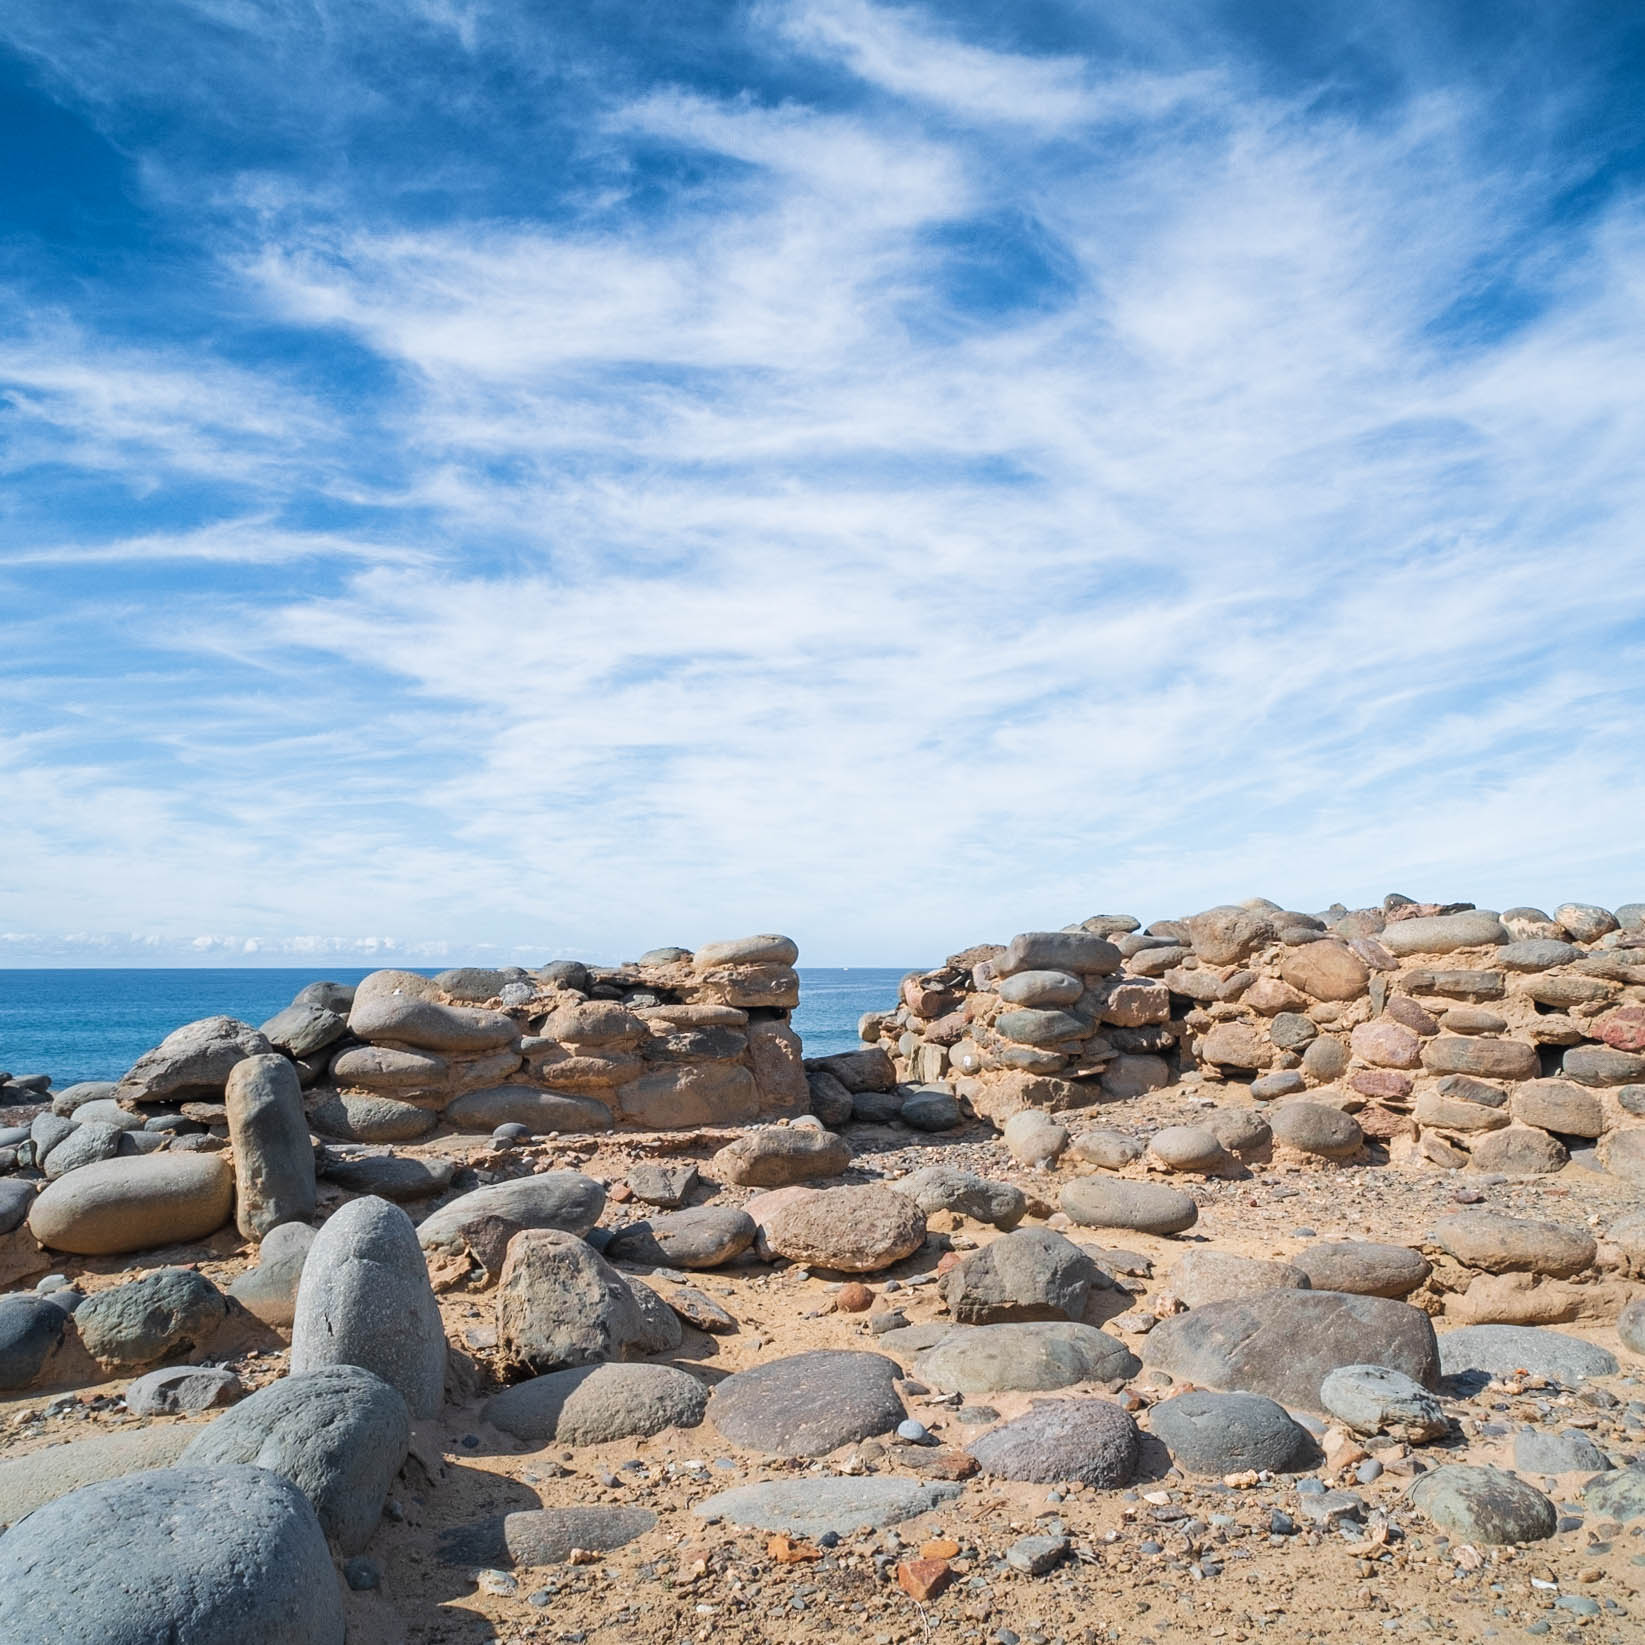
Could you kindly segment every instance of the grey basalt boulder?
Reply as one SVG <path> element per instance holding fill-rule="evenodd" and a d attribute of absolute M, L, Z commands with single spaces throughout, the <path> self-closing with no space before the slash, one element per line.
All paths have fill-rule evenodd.
<path fill-rule="evenodd" d="M 77 1169 L 116 1157 L 121 1148 L 121 1141 L 125 1127 L 89 1118 L 76 1124 L 75 1129 L 53 1148 L 45 1158 L 44 1173 L 48 1181 L 55 1181 Z"/>
<path fill-rule="evenodd" d="M 167 1036 L 159 1046 L 142 1055 L 117 1084 L 113 1096 L 122 1101 L 157 1102 L 167 1099 L 218 1098 L 234 1066 L 245 1057 L 269 1053 L 274 1049 L 266 1037 L 251 1025 L 226 1016 L 214 1016 L 187 1024 Z"/>
<path fill-rule="evenodd" d="M 1053 1229 L 1031 1228 L 1010 1232 L 967 1255 L 938 1282 L 953 1319 L 960 1324 L 987 1325 L 1010 1321 L 1080 1320 L 1092 1288 L 1107 1289 L 1110 1282 L 1086 1252 Z"/>
<path fill-rule="evenodd" d="M 345 1645 L 344 1617 L 337 1579 L 321 1527 L 309 1503 L 291 1483 L 258 1467 L 164 1467 L 86 1486 L 41 1507 L 0 1537 L 0 1636 L 10 1645 L 297 1645 Z"/>
<path fill-rule="evenodd" d="M 363 1197 L 340 1208 L 319 1231 L 304 1262 L 295 1306 L 290 1363 L 293 1375 L 333 1365 L 355 1365 L 371 1371 L 398 1390 L 414 1418 L 437 1417 L 443 1402 L 447 1350 L 442 1322 L 416 1232 L 403 1209 L 375 1197 Z"/>
<path fill-rule="evenodd" d="M 717 1267 L 731 1261 L 753 1244 L 757 1230 L 753 1219 L 735 1206 L 706 1205 L 659 1215 L 616 1230 L 605 1252 L 612 1261 L 626 1261 L 693 1270 Z"/>
<path fill-rule="evenodd" d="M 1061 1192 L 1061 1207 L 1075 1222 L 1088 1227 L 1115 1228 L 1164 1236 L 1184 1231 L 1198 1221 L 1197 1203 L 1188 1194 L 1158 1184 L 1086 1176 L 1068 1183 Z"/>
<path fill-rule="evenodd" d="M 823 1456 L 842 1445 L 886 1434 L 907 1417 L 893 1382 L 901 1373 L 895 1362 L 882 1355 L 852 1350 L 815 1350 L 767 1362 L 723 1379 L 712 1392 L 708 1418 L 726 1440 L 751 1450 L 787 1457 Z"/>
<path fill-rule="evenodd" d="M 130 1282 L 93 1293 L 75 1310 L 75 1324 L 84 1348 L 106 1369 L 143 1366 L 208 1343 L 227 1317 L 227 1303 L 222 1293 L 207 1277 L 190 1268 L 164 1267 Z"/>
<path fill-rule="evenodd" d="M 1322 1380 L 1319 1399 L 1324 1410 L 1361 1435 L 1386 1431 L 1403 1440 L 1417 1444 L 1444 1436 L 1449 1426 L 1438 1400 L 1428 1389 L 1401 1372 L 1382 1365 L 1362 1364 L 1339 1367 Z"/>
<path fill-rule="evenodd" d="M 1040 1483 L 1079 1481 L 1096 1489 L 1112 1489 L 1132 1482 L 1140 1454 L 1140 1437 L 1134 1420 L 1118 1405 L 1096 1397 L 1039 1401 L 1024 1415 L 991 1430 L 968 1447 L 985 1474 L 1005 1480 Z"/>
<path fill-rule="evenodd" d="M 650 1509 L 623 1505 L 592 1505 L 519 1511 L 452 1528 L 440 1536 L 439 1557 L 447 1564 L 499 1568 L 530 1567 L 567 1562 L 577 1550 L 595 1554 L 616 1551 L 654 1528 L 657 1516 Z"/>
<path fill-rule="evenodd" d="M 1308 1277 L 1312 1289 L 1403 1299 L 1425 1282 L 1431 1271 L 1430 1264 L 1416 1251 L 1407 1247 L 1369 1242 L 1345 1241 L 1337 1242 L 1311 1242 L 1289 1260 Z"/>
<path fill-rule="evenodd" d="M 130 1384 L 124 1396 L 127 1408 L 133 1415 L 142 1416 L 191 1414 L 233 1404 L 244 1392 L 238 1376 L 223 1367 L 181 1365 L 153 1370 L 139 1377 Z"/>
<path fill-rule="evenodd" d="M 262 1024 L 260 1031 L 275 1049 L 294 1059 L 317 1055 L 344 1037 L 347 1032 L 346 1015 L 319 1005 L 293 1003 Z"/>
<path fill-rule="evenodd" d="M 240 1274 L 230 1285 L 229 1295 L 265 1324 L 289 1327 L 294 1320 L 296 1299 L 304 1263 L 316 1237 L 316 1230 L 304 1223 L 280 1223 L 264 1237 L 259 1248 L 257 1266 Z"/>
<path fill-rule="evenodd" d="M 63 1336 L 68 1317 L 64 1310 L 35 1294 L 13 1294 L 0 1297 L 0 1392 L 26 1388 L 35 1380 Z"/>
<path fill-rule="evenodd" d="M 890 1184 L 895 1190 L 912 1198 L 927 1216 L 939 1211 L 949 1211 L 1009 1231 L 1017 1226 L 1026 1212 L 1026 1195 L 1013 1184 L 989 1179 L 947 1166 L 933 1164 Z"/>
<path fill-rule="evenodd" d="M 294 1484 L 310 1502 L 328 1539 L 344 1555 L 360 1552 L 376 1529 L 391 1482 L 405 1461 L 411 1438 L 411 1416 L 399 1392 L 370 1372 L 356 1365 L 336 1364 L 281 1379 L 253 1393 L 198 1434 L 180 1456 L 182 1466 L 242 1463 L 269 1470 Z"/>
<path fill-rule="evenodd" d="M 550 1442 L 579 1446 L 654 1435 L 672 1427 L 696 1427 L 703 1419 L 709 1391 L 698 1379 L 678 1367 L 640 1363 L 608 1363 L 547 1373 L 506 1389 L 485 1404 L 483 1419 L 517 1438 L 540 1445 Z"/>
<path fill-rule="evenodd" d="M 432 996 L 438 993 L 433 980 L 410 972 L 388 970 L 371 974 L 358 985 L 348 1020 L 349 1031 L 359 1038 L 438 1052 L 478 1052 L 509 1046 L 519 1038 L 519 1026 L 507 1015 L 466 1006 L 445 1005 Z"/>
<path fill-rule="evenodd" d="M 649 1353 L 653 1329 L 628 1282 L 580 1237 L 550 1229 L 529 1229 L 515 1235 L 509 1244 L 496 1292 L 496 1319 L 500 1350 L 510 1363 L 541 1373 Z"/>
<path fill-rule="evenodd" d="M 1497 1377 L 1523 1371 L 1573 1385 L 1592 1377 L 1612 1376 L 1619 1370 L 1615 1356 L 1601 1346 L 1546 1327 L 1488 1324 L 1461 1327 L 1444 1333 L 1438 1340 L 1440 1366 L 1445 1377 L 1464 1377 L 1470 1374 Z"/>
<path fill-rule="evenodd" d="M 1305 1466 L 1314 1449 L 1310 1435 L 1276 1402 L 1260 1395 L 1195 1390 L 1155 1404 L 1148 1413 L 1149 1430 L 1167 1446 L 1173 1461 L 1187 1472 L 1216 1476 L 1253 1469 L 1279 1472 Z"/>
<path fill-rule="evenodd" d="M 244 1058 L 229 1074 L 225 1095 L 236 1182 L 236 1225 L 242 1235 L 257 1240 L 280 1222 L 307 1220 L 316 1210 L 316 1184 L 313 1152 L 299 1078 L 293 1064 L 284 1056 L 272 1054 Z"/>
<path fill-rule="evenodd" d="M 1143 1342 L 1143 1364 L 1212 1388 L 1263 1394 L 1292 1409 L 1319 1410 L 1321 1382 L 1335 1368 L 1373 1361 L 1401 1371 L 1426 1387 L 1436 1386 L 1440 1370 L 1439 1352 L 1429 1317 L 1413 1306 L 1387 1298 L 1324 1291 L 1283 1289 L 1206 1305 L 1161 1321 Z"/>

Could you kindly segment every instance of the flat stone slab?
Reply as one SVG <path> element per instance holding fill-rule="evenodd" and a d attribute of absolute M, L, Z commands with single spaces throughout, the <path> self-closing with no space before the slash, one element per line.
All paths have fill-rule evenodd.
<path fill-rule="evenodd" d="M 952 1330 L 916 1360 L 914 1370 L 919 1379 L 940 1388 L 969 1394 L 1008 1391 L 1048 1391 L 1083 1382 L 1127 1379 L 1140 1370 L 1140 1363 L 1122 1342 L 1089 1325 L 1064 1321 L 1004 1323 Z"/>
<path fill-rule="evenodd" d="M 832 1533 L 845 1537 L 862 1527 L 881 1528 L 927 1513 L 958 1496 L 963 1488 L 959 1484 L 915 1481 L 903 1477 L 812 1478 L 771 1482 L 724 1491 L 693 1505 L 693 1514 L 761 1530 L 816 1537 Z"/>
<path fill-rule="evenodd" d="M 708 1418 L 727 1440 L 754 1450 L 790 1457 L 821 1456 L 845 1444 L 889 1433 L 907 1416 L 892 1380 L 902 1374 L 895 1362 L 882 1355 L 854 1350 L 817 1350 L 772 1361 L 726 1378 L 715 1388 L 708 1407 Z"/>
<path fill-rule="evenodd" d="M 1618 1370 L 1618 1362 L 1609 1351 L 1590 1342 L 1544 1327 L 1489 1324 L 1463 1327 L 1445 1333 L 1438 1338 L 1441 1373 L 1449 1378 L 1473 1373 L 1496 1377 L 1522 1370 L 1566 1383 L 1579 1383 L 1587 1378 L 1612 1375 Z"/>
<path fill-rule="evenodd" d="M 41 1506 L 83 1486 L 145 1470 L 162 1468 L 176 1461 L 186 1446 L 202 1429 L 198 1425 L 170 1424 L 107 1433 L 48 1447 L 0 1463 L 0 1524 L 9 1526 Z"/>
<path fill-rule="evenodd" d="M 1202 1306 L 1162 1321 L 1144 1341 L 1143 1363 L 1208 1387 L 1263 1394 L 1290 1408 L 1321 1410 L 1320 1385 L 1331 1370 L 1372 1361 L 1402 1372 L 1430 1388 L 1441 1372 L 1432 1324 L 1422 1311 L 1394 1299 L 1338 1292 L 1281 1289 Z"/>
<path fill-rule="evenodd" d="M 624 1546 L 653 1529 L 657 1516 L 648 1509 L 622 1506 L 585 1506 L 522 1511 L 493 1517 L 449 1530 L 440 1537 L 439 1556 L 447 1564 L 489 1567 L 534 1566 L 566 1562 L 574 1549 L 605 1553 Z"/>

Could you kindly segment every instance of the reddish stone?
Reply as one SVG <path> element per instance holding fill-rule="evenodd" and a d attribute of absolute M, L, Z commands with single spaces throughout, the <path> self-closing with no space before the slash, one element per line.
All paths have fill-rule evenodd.
<path fill-rule="evenodd" d="M 900 1563 L 897 1569 L 898 1586 L 918 1603 L 925 1603 L 940 1594 L 952 1579 L 952 1570 L 946 1560 L 920 1558 Z"/>
<path fill-rule="evenodd" d="M 1614 1010 L 1597 1019 L 1595 1025 L 1605 1044 L 1614 1049 L 1627 1052 L 1645 1052 L 1645 1007 L 1629 1006 Z"/>
<path fill-rule="evenodd" d="M 1348 1083 L 1357 1093 L 1372 1098 L 1400 1100 L 1408 1098 L 1413 1088 L 1413 1082 L 1409 1076 L 1391 1069 L 1380 1068 L 1361 1070 L 1353 1075 Z"/>
<path fill-rule="evenodd" d="M 835 1311 L 850 1313 L 859 1313 L 868 1310 L 876 1300 L 875 1293 L 867 1286 L 858 1282 L 851 1282 L 842 1286 L 835 1296 Z"/>

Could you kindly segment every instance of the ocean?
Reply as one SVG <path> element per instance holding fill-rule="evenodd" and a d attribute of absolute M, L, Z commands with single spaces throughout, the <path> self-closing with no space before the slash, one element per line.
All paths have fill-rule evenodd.
<path fill-rule="evenodd" d="M 369 974 L 369 969 L 182 968 L 174 969 L 0 969 L 0 1070 L 16 1075 L 47 1073 L 59 1089 L 80 1081 L 117 1079 L 145 1052 L 178 1026 L 210 1015 L 228 1015 L 257 1025 L 276 1014 L 306 983 L 323 978 L 353 984 Z M 793 1019 L 810 1056 L 852 1049 L 858 1045 L 856 1023 L 864 1011 L 892 1008 L 904 970 L 879 968 L 801 968 L 801 1003 Z"/>

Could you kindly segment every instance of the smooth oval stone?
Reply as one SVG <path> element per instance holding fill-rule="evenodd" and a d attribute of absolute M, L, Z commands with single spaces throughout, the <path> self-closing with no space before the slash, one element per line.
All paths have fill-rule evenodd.
<path fill-rule="evenodd" d="M 1237 1156 L 1257 1154 L 1270 1145 L 1272 1138 L 1271 1128 L 1265 1117 L 1255 1109 L 1237 1108 L 1221 1108 L 1206 1116 L 1204 1124 L 1228 1152 Z"/>
<path fill-rule="evenodd" d="M 358 1039 L 439 1052 L 475 1052 L 508 1046 L 519 1037 L 519 1028 L 507 1015 L 467 1006 L 443 1005 L 428 996 L 434 992 L 433 980 L 409 972 L 385 971 L 371 974 L 358 985 L 348 1020 L 348 1028 Z"/>
<path fill-rule="evenodd" d="M 1083 1132 L 1072 1139 L 1072 1151 L 1079 1159 L 1107 1170 L 1120 1170 L 1140 1158 L 1145 1150 L 1145 1144 L 1124 1132 L 1107 1128 L 1098 1128 Z"/>
<path fill-rule="evenodd" d="M 45 1161 L 44 1174 L 50 1182 L 88 1165 L 113 1158 L 120 1152 L 125 1128 L 95 1120 L 80 1121 L 77 1115 L 75 1129 L 51 1150 Z"/>
<path fill-rule="evenodd" d="M 1150 1431 L 1167 1446 L 1173 1461 L 1188 1472 L 1217 1476 L 1252 1469 L 1280 1472 L 1305 1465 L 1313 1450 L 1311 1436 L 1277 1403 L 1260 1395 L 1194 1390 L 1154 1405 L 1148 1413 Z"/>
<path fill-rule="evenodd" d="M 1510 943 L 1500 948 L 1495 958 L 1497 963 L 1509 970 L 1524 973 L 1542 972 L 1573 962 L 1581 957 L 1582 951 L 1572 944 L 1545 938 L 1531 938 Z"/>
<path fill-rule="evenodd" d="M 270 1230 L 259 1246 L 257 1266 L 242 1273 L 230 1285 L 229 1294 L 252 1314 L 266 1324 L 288 1328 L 294 1319 L 296 1298 L 303 1266 L 316 1235 L 314 1228 L 302 1223 L 283 1223 Z"/>
<path fill-rule="evenodd" d="M 1013 1006 L 1058 1008 L 1075 1004 L 1084 992 L 1085 985 L 1081 977 L 1062 971 L 1033 970 L 1019 973 L 1003 979 L 997 989 L 1001 999 Z"/>
<path fill-rule="evenodd" d="M 1126 1486 L 1135 1475 L 1141 1440 L 1134 1420 L 1116 1404 L 1096 1398 L 1072 1398 L 1038 1403 L 1025 1414 L 982 1435 L 968 1447 L 986 1475 L 1007 1480 L 1040 1483 L 1077 1480 L 1100 1490 Z"/>
<path fill-rule="evenodd" d="M 439 1114 L 431 1109 L 383 1095 L 328 1091 L 319 1094 L 309 1110 L 313 1128 L 323 1136 L 361 1143 L 388 1143 L 413 1140 L 427 1134 L 439 1121 Z"/>
<path fill-rule="evenodd" d="M 1227 1163 L 1228 1157 L 1222 1145 L 1210 1130 L 1199 1126 L 1178 1125 L 1164 1128 L 1150 1139 L 1149 1152 L 1162 1164 L 1172 1170 L 1195 1172 L 1210 1172 L 1218 1170 Z"/>
<path fill-rule="evenodd" d="M 689 1269 L 714 1268 L 732 1260 L 752 1245 L 757 1231 L 754 1221 L 745 1211 L 732 1206 L 707 1205 L 662 1215 L 616 1230 L 604 1252 L 611 1261 L 628 1261 Z"/>
<path fill-rule="evenodd" d="M 314 1157 L 299 1079 L 294 1065 L 283 1055 L 272 1054 L 242 1059 L 230 1073 L 224 1094 L 236 1181 L 236 1225 L 243 1236 L 256 1239 L 281 1222 L 306 1220 L 314 1215 L 317 1201 Z"/>
<path fill-rule="evenodd" d="M 1063 1211 L 1077 1223 L 1087 1227 L 1116 1228 L 1159 1235 L 1182 1232 L 1197 1222 L 1197 1207 L 1191 1196 L 1161 1185 L 1085 1176 L 1066 1184 L 1059 1199 Z"/>
<path fill-rule="evenodd" d="M 1491 1273 L 1527 1272 L 1562 1279 L 1570 1278 L 1592 1266 L 1597 1254 L 1597 1242 L 1589 1229 L 1481 1210 L 1464 1210 L 1438 1222 L 1433 1234 L 1440 1247 L 1464 1265 Z"/>
<path fill-rule="evenodd" d="M 919 1379 L 938 1388 L 969 1394 L 1019 1390 L 1036 1391 L 1057 1389 L 1086 1381 L 1106 1382 L 1135 1375 L 1141 1364 L 1123 1344 L 1093 1326 L 1065 1321 L 1003 1323 L 955 1330 L 918 1358 L 913 1369 Z"/>
<path fill-rule="evenodd" d="M 1614 1375 L 1619 1368 L 1614 1356 L 1596 1344 L 1544 1327 L 1489 1324 L 1463 1327 L 1445 1332 L 1438 1340 L 1440 1367 L 1445 1376 L 1454 1377 L 1474 1372 L 1496 1377 L 1523 1371 L 1573 1385 L 1587 1378 Z"/>
<path fill-rule="evenodd" d="M 1290 1260 L 1308 1277 L 1312 1289 L 1402 1299 L 1424 1282 L 1432 1269 L 1419 1252 L 1403 1246 L 1351 1241 L 1310 1243 Z"/>
<path fill-rule="evenodd" d="M 0 1538 L 0 1636 L 13 1645 L 230 1645 L 345 1645 L 343 1608 L 330 1552 L 312 1507 L 291 1483 L 257 1467 L 166 1467 L 89 1485 L 40 1507 Z"/>
<path fill-rule="evenodd" d="M 390 1485 L 406 1459 L 411 1437 L 411 1418 L 401 1395 L 380 1378 L 356 1365 L 335 1364 L 305 1373 L 295 1373 L 258 1390 L 197 1434 L 182 1454 L 181 1465 L 252 1464 L 290 1481 L 309 1500 L 327 1538 L 345 1555 L 361 1551 L 377 1528 Z"/>
<path fill-rule="evenodd" d="M 710 1177 L 734 1185 L 777 1188 L 842 1174 L 854 1155 L 846 1140 L 822 1129 L 805 1126 L 759 1126 L 743 1134 L 713 1155 L 706 1168 Z"/>
<path fill-rule="evenodd" d="M 1436 1468 L 1414 1480 L 1408 1494 L 1413 1505 L 1444 1531 L 1473 1544 L 1506 1545 L 1544 1539 L 1554 1534 L 1558 1517 L 1554 1504 L 1540 1491 L 1500 1469 L 1465 1465 L 1449 1465 Z"/>
<path fill-rule="evenodd" d="M 1422 1053 L 1423 1066 L 1433 1074 L 1462 1074 L 1517 1081 L 1537 1078 L 1540 1066 L 1536 1047 L 1524 1041 L 1452 1035 L 1442 1035 L 1425 1042 Z"/>
<path fill-rule="evenodd" d="M 443 1404 L 447 1351 L 443 1325 L 415 1230 L 403 1209 L 373 1196 L 352 1201 L 336 1212 L 318 1232 L 304 1263 L 295 1306 L 290 1363 L 293 1374 L 338 1364 L 364 1367 L 398 1390 L 414 1418 L 437 1417 Z"/>
<path fill-rule="evenodd" d="M 20 1178 L 0 1178 L 0 1234 L 8 1234 L 19 1228 L 26 1219 L 35 1196 L 35 1187 L 33 1183 Z"/>
<path fill-rule="evenodd" d="M 77 1126 L 96 1120 L 123 1130 L 141 1130 L 146 1123 L 145 1116 L 126 1109 L 116 1101 L 106 1098 L 77 1103 L 71 1112 Z"/>
<path fill-rule="evenodd" d="M 228 1220 L 233 1198 L 233 1174 L 226 1160 L 216 1153 L 165 1154 L 121 1157 L 86 1166 L 49 1185 L 36 1197 L 27 1222 L 37 1241 L 47 1248 L 79 1255 L 118 1254 L 196 1240 L 217 1230 Z"/>
<path fill-rule="evenodd" d="M 850 1350 L 817 1350 L 774 1360 L 728 1377 L 715 1387 L 709 1403 L 708 1418 L 728 1441 L 762 1453 L 793 1457 L 822 1456 L 843 1445 L 892 1432 L 907 1415 L 893 1383 L 901 1369 L 884 1355 Z"/>
<path fill-rule="evenodd" d="M 1062 1011 L 1021 1008 L 1000 1012 L 994 1023 L 995 1031 L 1002 1037 L 1018 1044 L 1036 1047 L 1053 1046 L 1087 1037 L 1093 1032 L 1091 1024 Z"/>
<path fill-rule="evenodd" d="M 1562 1072 L 1571 1079 L 1589 1086 L 1615 1086 L 1645 1079 L 1645 1055 L 1617 1050 L 1605 1045 L 1578 1045 L 1566 1050 L 1561 1062 Z"/>
<path fill-rule="evenodd" d="M 365 1154 L 353 1155 L 328 1152 L 320 1175 L 353 1193 L 373 1195 L 398 1202 L 428 1198 L 449 1188 L 456 1164 L 448 1158 L 386 1154 Z"/>
<path fill-rule="evenodd" d="M 640 1363 L 609 1363 L 548 1373 L 504 1390 L 485 1404 L 483 1419 L 522 1440 L 539 1445 L 550 1442 L 581 1446 L 654 1435 L 672 1427 L 695 1427 L 701 1422 L 708 1402 L 708 1389 L 697 1379 L 678 1367 Z"/>
<path fill-rule="evenodd" d="M 1471 910 L 1454 914 L 1417 917 L 1388 923 L 1380 934 L 1381 944 L 1396 957 L 1424 954 L 1444 954 L 1468 947 L 1505 945 L 1510 941 L 1509 934 L 1494 912 L 1486 910 Z"/>
<path fill-rule="evenodd" d="M 572 1134 L 609 1130 L 613 1124 L 612 1112 L 605 1104 L 592 1097 L 566 1094 L 523 1085 L 508 1085 L 469 1092 L 455 1099 L 443 1111 L 443 1118 L 460 1131 L 486 1132 L 506 1124 L 524 1125 L 530 1134 L 541 1135 L 556 1132 Z"/>
<path fill-rule="evenodd" d="M 1603 1103 L 1594 1092 L 1570 1081 L 1555 1079 L 1527 1081 L 1516 1086 L 1510 1100 L 1510 1110 L 1514 1120 L 1550 1131 L 1596 1139 L 1604 1133 L 1606 1125 Z"/>
<path fill-rule="evenodd" d="M 1362 1129 L 1352 1116 L 1324 1103 L 1299 1101 L 1285 1103 L 1269 1112 L 1268 1117 L 1274 1143 L 1309 1154 L 1332 1159 L 1348 1158 L 1358 1152 L 1364 1141 Z"/>

